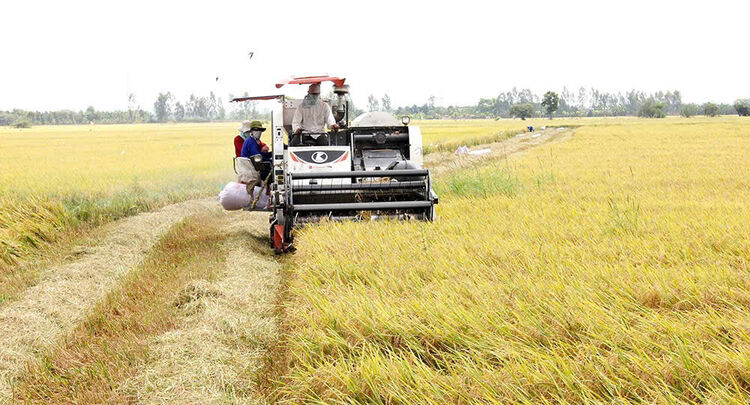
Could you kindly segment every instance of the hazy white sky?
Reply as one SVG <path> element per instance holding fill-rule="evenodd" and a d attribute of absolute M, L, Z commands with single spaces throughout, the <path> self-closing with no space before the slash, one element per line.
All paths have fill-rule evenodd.
<path fill-rule="evenodd" d="M 63 1 L 3 0 L 0 24 L 0 109 L 85 109 L 89 104 L 99 109 L 127 109 L 127 93 L 133 92 L 142 108 L 151 109 L 158 91 L 171 91 L 182 100 L 192 92 L 205 95 L 212 90 L 225 100 L 228 93 L 276 94 L 273 83 L 288 76 L 326 73 L 347 77 L 355 103 L 364 105 L 367 95 L 389 93 L 393 105 L 422 104 L 432 94 L 441 105 L 477 103 L 479 97 L 491 97 L 514 86 L 530 88 L 536 92 L 591 85 L 606 91 L 680 89 L 685 101 L 729 101 L 750 96 L 750 59 L 747 42 L 750 1 L 511 1 L 325 1 L 103 1 Z M 246 55 L 250 50 L 256 53 L 250 61 Z M 293 95 L 304 90 L 295 86 Z"/>

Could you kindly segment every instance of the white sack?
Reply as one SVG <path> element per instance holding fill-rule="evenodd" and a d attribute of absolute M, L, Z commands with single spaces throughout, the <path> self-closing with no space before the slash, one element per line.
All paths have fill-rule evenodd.
<path fill-rule="evenodd" d="M 264 189 L 258 186 L 254 187 L 252 196 L 249 195 L 245 184 L 229 182 L 219 194 L 219 202 L 225 210 L 229 210 L 250 209 L 253 200 L 260 194 L 254 210 L 268 210 L 269 198 Z"/>
<path fill-rule="evenodd" d="M 464 154 L 469 152 L 469 150 L 467 146 L 463 145 L 458 147 L 455 152 L 456 155 Z"/>
<path fill-rule="evenodd" d="M 246 185 L 235 182 L 229 182 L 222 190 L 219 194 L 219 202 L 225 210 L 238 210 L 246 207 L 251 204 L 251 198 L 246 189 Z"/>

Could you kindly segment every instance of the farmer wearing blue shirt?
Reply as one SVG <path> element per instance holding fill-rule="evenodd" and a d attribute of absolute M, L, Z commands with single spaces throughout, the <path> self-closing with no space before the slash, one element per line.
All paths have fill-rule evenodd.
<path fill-rule="evenodd" d="M 272 154 L 269 150 L 268 146 L 263 143 L 260 140 L 262 133 L 265 129 L 260 121 L 256 120 L 250 124 L 249 136 L 247 136 L 243 144 L 240 156 L 246 158 L 251 158 L 257 155 L 261 155 L 263 161 L 271 163 L 272 158 Z M 270 171 L 270 167 L 264 167 L 260 174 L 262 179 L 265 179 Z"/>

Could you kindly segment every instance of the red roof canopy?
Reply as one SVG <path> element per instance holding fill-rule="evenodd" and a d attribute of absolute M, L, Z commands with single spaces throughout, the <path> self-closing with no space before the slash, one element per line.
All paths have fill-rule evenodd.
<path fill-rule="evenodd" d="M 292 79 L 283 81 L 276 83 L 276 88 L 280 88 L 287 84 L 308 84 L 319 83 L 325 81 L 329 81 L 333 82 L 337 86 L 343 86 L 345 78 L 334 77 L 328 76 L 308 76 L 304 77 L 296 77 Z"/>

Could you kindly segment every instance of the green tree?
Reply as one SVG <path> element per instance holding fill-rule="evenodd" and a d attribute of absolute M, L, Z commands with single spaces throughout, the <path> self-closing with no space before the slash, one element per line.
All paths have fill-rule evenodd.
<path fill-rule="evenodd" d="M 242 119 L 250 119 L 251 117 L 255 117 L 256 113 L 256 108 L 257 101 L 246 101 L 240 103 L 242 106 Z M 246 91 L 243 95 L 243 97 L 250 97 L 249 92 Z"/>
<path fill-rule="evenodd" d="M 379 103 L 377 99 L 374 95 L 371 94 L 368 98 L 368 107 L 369 111 L 378 111 L 379 109 Z"/>
<path fill-rule="evenodd" d="M 207 119 L 212 120 L 216 119 L 218 116 L 218 105 L 217 100 L 215 94 L 211 91 L 207 100 Z"/>
<path fill-rule="evenodd" d="M 96 121 L 97 117 L 96 111 L 95 110 L 93 106 L 90 106 L 86 109 L 85 114 L 85 118 L 87 122 L 91 123 Z"/>
<path fill-rule="evenodd" d="M 170 92 L 165 93 L 159 93 L 158 97 L 154 104 L 154 110 L 156 121 L 161 122 L 166 122 L 171 115 L 171 102 L 173 97 Z"/>
<path fill-rule="evenodd" d="M 556 92 L 549 91 L 544 94 L 543 100 L 541 104 L 545 109 L 548 116 L 551 120 L 554 112 L 558 110 L 559 106 L 559 97 Z"/>
<path fill-rule="evenodd" d="M 201 121 L 205 121 L 209 120 L 209 99 L 204 96 L 199 96 L 194 99 L 194 105 L 193 114 L 193 118 Z"/>
<path fill-rule="evenodd" d="M 637 114 L 639 117 L 654 118 L 664 118 L 666 115 L 664 111 L 665 105 L 663 102 L 655 101 L 654 98 L 649 98 L 642 103 L 638 110 Z"/>
<path fill-rule="evenodd" d="M 185 109 L 182 104 L 178 101 L 175 103 L 174 114 L 175 121 L 183 121 L 185 118 Z"/>
<path fill-rule="evenodd" d="M 191 93 L 191 94 L 186 102 L 185 107 L 185 115 L 187 119 L 192 119 L 195 115 L 195 109 L 196 99 L 195 95 Z M 245 94 L 247 95 L 247 91 Z"/>
<path fill-rule="evenodd" d="M 720 111 L 719 106 L 713 103 L 708 102 L 704 106 L 704 114 L 707 116 L 714 117 L 718 115 Z"/>
<path fill-rule="evenodd" d="M 524 120 L 529 117 L 531 117 L 534 113 L 534 108 L 533 104 L 529 103 L 522 103 L 520 104 L 515 104 L 511 106 L 509 112 L 511 116 L 520 118 Z"/>
<path fill-rule="evenodd" d="M 220 96 L 217 100 L 217 119 L 220 120 L 224 120 L 226 117 L 226 110 L 223 102 Z"/>
<path fill-rule="evenodd" d="M 688 103 L 690 104 L 685 104 L 681 106 L 680 111 L 680 115 L 687 118 L 691 117 L 698 114 L 700 110 L 700 109 L 698 105 L 693 103 Z"/>
<path fill-rule="evenodd" d="M 135 122 L 136 120 L 136 112 L 139 108 L 134 94 L 130 93 L 128 96 L 128 114 L 130 122 Z"/>
<path fill-rule="evenodd" d="M 13 128 L 30 128 L 32 127 L 32 123 L 30 120 L 26 119 L 19 119 L 12 123 Z"/>
<path fill-rule="evenodd" d="M 387 112 L 391 112 L 392 111 L 391 102 L 389 95 L 387 93 L 382 97 L 381 101 L 382 109 Z"/>
<path fill-rule="evenodd" d="M 734 107 L 737 112 L 739 116 L 750 116 L 750 99 L 743 99 L 745 100 L 739 99 L 741 100 L 736 100 L 734 104 Z"/>

